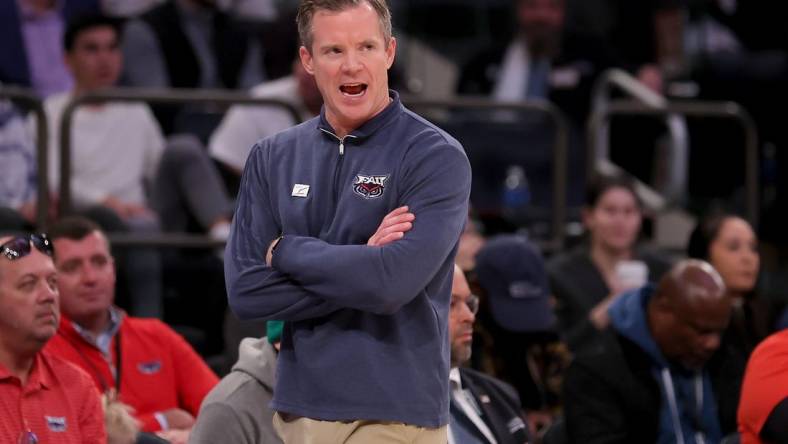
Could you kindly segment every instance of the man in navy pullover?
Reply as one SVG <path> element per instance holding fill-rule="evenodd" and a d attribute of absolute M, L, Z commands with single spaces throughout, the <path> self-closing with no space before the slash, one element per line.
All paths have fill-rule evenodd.
<path fill-rule="evenodd" d="M 272 407 L 276 410 L 275 423 L 285 442 L 404 442 L 445 443 L 448 418 L 448 380 L 450 352 L 447 327 L 454 258 L 466 216 L 470 184 L 470 167 L 461 145 L 450 136 L 402 106 L 397 93 L 388 89 L 387 70 L 393 62 L 397 42 L 391 35 L 390 13 L 384 0 L 303 0 L 299 8 L 300 56 L 305 69 L 314 76 L 325 102 L 320 116 L 255 144 L 247 161 L 224 263 L 230 306 L 239 317 L 287 320 L 282 340 Z"/>

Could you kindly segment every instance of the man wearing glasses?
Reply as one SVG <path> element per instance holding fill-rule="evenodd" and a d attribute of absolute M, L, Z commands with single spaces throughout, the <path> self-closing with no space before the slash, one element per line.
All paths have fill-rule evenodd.
<path fill-rule="evenodd" d="M 449 444 L 483 443 L 500 444 L 520 444 L 529 442 L 529 434 L 522 416 L 520 400 L 516 390 L 506 383 L 474 370 L 461 366 L 470 359 L 474 321 L 479 305 L 479 299 L 472 293 L 461 269 L 455 265 L 452 286 L 449 320 L 449 327 L 451 350 L 450 390 L 451 394 L 449 432 Z"/>
<path fill-rule="evenodd" d="M 79 369 L 59 358 L 42 351 L 43 347 L 56 332 L 59 320 L 59 297 L 56 279 L 56 271 L 52 259 L 53 247 L 45 235 L 24 236 L 0 238 L 0 339 L 0 442 L 25 444 L 66 443 L 82 444 L 103 443 L 107 440 L 99 394 L 89 376 Z"/>

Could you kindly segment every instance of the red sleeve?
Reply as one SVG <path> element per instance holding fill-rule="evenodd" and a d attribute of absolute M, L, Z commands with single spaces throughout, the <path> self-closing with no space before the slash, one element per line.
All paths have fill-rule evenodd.
<path fill-rule="evenodd" d="M 161 336 L 169 342 L 169 348 L 174 361 L 179 407 L 189 412 L 196 418 L 203 399 L 208 393 L 220 380 L 207 365 L 202 358 L 183 337 L 164 324 L 160 324 L 167 332 Z"/>
<path fill-rule="evenodd" d="M 104 420 L 104 413 L 99 393 L 90 377 L 80 369 L 77 369 L 79 375 L 77 380 L 78 384 L 81 388 L 80 393 L 84 393 L 82 401 L 79 403 L 80 409 L 78 415 L 82 444 L 103 444 L 107 443 L 107 438 Z"/>
<path fill-rule="evenodd" d="M 749 360 L 742 385 L 741 396 L 738 412 L 738 423 L 742 444 L 753 444 L 761 442 L 758 436 L 765 422 L 776 405 L 788 396 L 788 329 L 768 337 L 754 351 Z"/>

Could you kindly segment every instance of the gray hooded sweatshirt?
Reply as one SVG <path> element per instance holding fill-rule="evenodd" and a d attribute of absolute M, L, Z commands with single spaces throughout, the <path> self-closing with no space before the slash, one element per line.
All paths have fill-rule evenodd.
<path fill-rule="evenodd" d="M 211 390 L 202 403 L 198 417 L 189 439 L 189 444 L 230 443 L 238 444 L 269 443 L 282 443 L 273 428 L 272 421 L 274 412 L 269 407 L 272 398 L 275 379 L 276 351 L 265 338 L 244 338 L 239 347 L 239 358 L 229 374 L 222 379 L 218 385 Z"/>

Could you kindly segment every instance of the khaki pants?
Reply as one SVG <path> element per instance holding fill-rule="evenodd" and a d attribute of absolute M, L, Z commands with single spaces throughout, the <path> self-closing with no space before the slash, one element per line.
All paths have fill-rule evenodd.
<path fill-rule="evenodd" d="M 396 423 L 365 421 L 340 422 L 315 420 L 302 417 L 291 417 L 285 414 L 285 419 L 278 412 L 274 414 L 273 423 L 275 430 L 286 444 L 395 444 L 447 444 L 447 426 L 433 429 Z"/>

